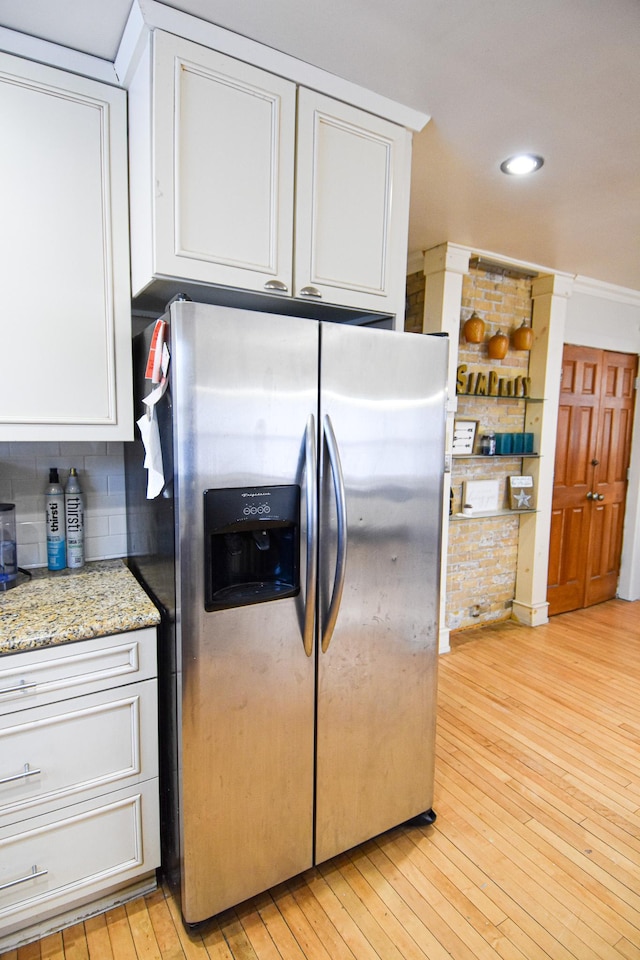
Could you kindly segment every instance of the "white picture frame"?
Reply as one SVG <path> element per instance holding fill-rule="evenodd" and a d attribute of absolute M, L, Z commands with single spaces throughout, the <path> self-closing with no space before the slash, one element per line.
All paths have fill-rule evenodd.
<path fill-rule="evenodd" d="M 453 426 L 452 456 L 468 456 L 473 455 L 478 424 L 477 420 L 459 420 L 455 419 Z"/>
<path fill-rule="evenodd" d="M 464 481 L 463 490 L 463 508 L 470 507 L 473 514 L 488 513 L 499 510 L 500 480 L 489 480 L 472 480 Z"/>

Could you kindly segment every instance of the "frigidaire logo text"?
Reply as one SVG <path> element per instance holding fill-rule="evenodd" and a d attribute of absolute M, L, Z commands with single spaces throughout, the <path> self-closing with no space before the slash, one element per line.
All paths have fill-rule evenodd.
<path fill-rule="evenodd" d="M 240 495 L 243 497 L 254 497 L 271 496 L 270 492 L 244 492 Z"/>

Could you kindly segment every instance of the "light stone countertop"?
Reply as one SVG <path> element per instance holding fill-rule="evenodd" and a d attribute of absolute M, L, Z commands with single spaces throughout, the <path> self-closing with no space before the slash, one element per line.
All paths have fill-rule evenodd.
<path fill-rule="evenodd" d="M 39 568 L 32 570 L 32 580 L 26 580 L 21 574 L 18 586 L 0 594 L 0 655 L 7 654 L 154 626 L 160 622 L 159 612 L 122 560 L 88 562 L 82 569 L 53 572 Z"/>

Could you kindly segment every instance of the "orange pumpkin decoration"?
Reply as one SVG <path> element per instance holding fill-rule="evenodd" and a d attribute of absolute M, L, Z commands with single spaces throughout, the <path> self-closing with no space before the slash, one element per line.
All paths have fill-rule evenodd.
<path fill-rule="evenodd" d="M 480 343 L 484 340 L 485 324 L 481 317 L 474 311 L 470 317 L 466 321 L 463 327 L 463 331 L 466 342 L 471 343 Z"/>
<path fill-rule="evenodd" d="M 528 325 L 526 320 L 523 320 L 522 326 L 514 330 L 512 337 L 512 342 L 515 349 L 520 350 L 531 350 L 533 339 L 533 333 L 532 328 Z"/>
<path fill-rule="evenodd" d="M 508 338 L 500 329 L 488 340 L 488 354 L 491 359 L 503 359 L 507 353 L 509 342 Z"/>

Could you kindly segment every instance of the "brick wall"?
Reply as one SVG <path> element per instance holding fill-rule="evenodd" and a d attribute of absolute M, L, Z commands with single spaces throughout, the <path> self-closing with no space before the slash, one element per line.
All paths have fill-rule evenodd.
<path fill-rule="evenodd" d="M 447 576 L 447 627 L 452 630 L 463 629 L 486 622 L 509 619 L 514 595 L 518 546 L 519 516 L 454 521 L 450 522 Z M 531 316 L 531 281 L 527 278 L 516 278 L 472 268 L 463 281 L 458 364 L 466 364 L 469 371 L 496 371 L 502 379 L 527 375 L 529 355 L 527 351 L 517 351 L 511 345 L 504 360 L 493 360 L 488 357 L 487 341 L 498 329 L 510 336 L 514 329 Z M 456 419 L 469 419 L 478 421 L 476 447 L 479 451 L 479 437 L 488 430 L 499 432 L 516 432 L 524 429 L 524 401 L 459 396 Z M 499 484 L 499 507 L 507 506 L 508 476 L 522 472 L 520 458 L 453 459 L 451 478 L 454 514 L 461 509 L 463 481 L 473 479 L 496 479 Z M 485 336 L 482 344 L 467 344 L 462 333 L 462 325 L 474 310 L 485 321 Z"/>
<path fill-rule="evenodd" d="M 518 514 L 489 519 L 451 520 L 449 527 L 449 545 L 446 576 L 447 580 L 446 625 L 450 630 L 461 630 L 482 624 L 510 618 L 515 585 L 520 520 Z M 511 345 L 503 361 L 490 360 L 486 341 L 500 329 L 509 336 L 524 320 L 531 318 L 531 280 L 472 268 L 463 280 L 458 364 L 466 364 L 469 372 L 495 370 L 503 379 L 527 375 L 529 354 L 525 351 L 516 351 Z M 515 432 L 524 430 L 524 401 L 459 396 L 456 419 L 477 420 L 476 451 L 483 431 Z M 478 459 L 453 458 L 451 478 L 454 514 L 461 510 L 464 480 L 496 479 L 499 484 L 499 507 L 507 506 L 508 477 L 522 471 L 520 458 L 486 458 Z M 407 276 L 407 310 L 405 329 L 411 332 L 421 332 L 424 306 L 424 274 L 420 272 Z M 485 321 L 485 336 L 482 344 L 467 344 L 462 333 L 463 323 L 474 311 Z"/>
<path fill-rule="evenodd" d="M 424 273 L 421 271 L 407 276 L 406 297 L 405 330 L 406 332 L 422 333 L 425 295 L 425 280 Z"/>

